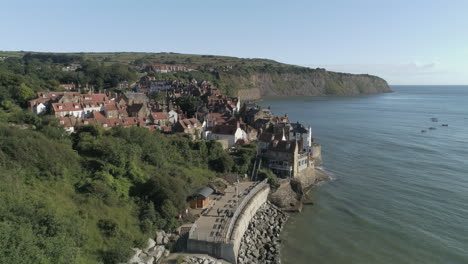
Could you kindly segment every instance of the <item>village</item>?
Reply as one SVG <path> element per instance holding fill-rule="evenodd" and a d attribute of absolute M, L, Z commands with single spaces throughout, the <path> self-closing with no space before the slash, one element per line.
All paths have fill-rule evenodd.
<path fill-rule="evenodd" d="M 241 182 L 238 176 L 222 183 L 223 188 L 212 184 L 197 191 L 187 199 L 190 214 L 198 216 L 196 221 L 183 226 L 179 230 L 179 235 L 186 235 L 185 250 L 194 253 L 202 253 L 234 263 L 248 263 L 262 258 L 277 263 L 279 246 L 278 234 L 285 221 L 284 213 L 266 200 L 271 190 L 266 180 L 262 181 L 256 177 L 260 168 L 271 170 L 277 177 L 287 181 L 298 181 L 306 185 L 314 184 L 315 166 L 321 164 L 320 145 L 313 140 L 311 126 L 307 127 L 298 122 L 291 122 L 286 112 L 283 116 L 275 116 L 270 108 L 263 108 L 254 102 L 241 102 L 240 97 L 228 97 L 207 81 L 192 80 L 188 82 L 161 80 L 147 75 L 142 77 L 134 84 L 123 83 L 120 87 L 126 87 L 124 93 L 94 93 L 89 89 L 82 93 L 72 84 L 61 84 L 62 91 L 37 92 L 37 98 L 28 102 L 29 109 L 37 115 L 48 114 L 56 117 L 60 126 L 70 133 L 77 131 L 81 126 L 94 125 L 107 129 L 119 126 L 124 127 L 138 126 L 162 134 L 179 134 L 194 140 L 212 140 L 220 143 L 225 150 L 234 151 L 246 144 L 255 143 L 257 147 L 257 155 L 250 175 L 243 175 Z M 154 263 L 144 261 L 160 257 L 167 252 L 163 245 L 150 242 L 154 250 L 137 251 L 129 263 Z M 268 242 L 254 232 L 257 228 L 248 226 L 254 222 L 257 211 L 270 220 L 275 229 L 264 227 Z M 269 252 L 248 249 L 244 234 L 250 233 L 248 241 L 258 240 L 268 244 Z M 147 65 L 144 70 L 160 72 L 179 71 L 190 71 L 182 66 L 169 66 Z"/>
<path fill-rule="evenodd" d="M 189 82 L 159 80 L 146 74 L 132 86 L 126 84 L 127 90 L 121 94 L 111 93 L 93 93 L 91 88 L 85 93 L 80 93 L 74 84 L 61 84 L 62 91 L 53 91 L 37 92 L 37 98 L 28 102 L 29 109 L 36 114 L 53 114 L 65 130 L 72 133 L 81 126 L 95 124 L 107 129 L 118 126 L 126 127 L 137 126 L 142 127 L 165 134 L 181 133 L 194 140 L 214 140 L 220 143 L 224 149 L 230 149 L 252 142 L 257 142 L 261 166 L 271 170 L 278 176 L 284 178 L 294 178 L 302 171 L 315 165 L 314 156 L 317 157 L 321 146 L 313 141 L 312 128 L 297 122 L 291 122 L 286 114 L 282 116 L 275 116 L 270 108 L 263 108 L 254 102 L 241 102 L 240 97 L 231 97 L 224 95 L 207 81 L 199 81 L 193 80 Z M 146 65 L 145 70 L 165 73 L 173 71 L 189 71 L 193 69 L 175 65 Z"/>

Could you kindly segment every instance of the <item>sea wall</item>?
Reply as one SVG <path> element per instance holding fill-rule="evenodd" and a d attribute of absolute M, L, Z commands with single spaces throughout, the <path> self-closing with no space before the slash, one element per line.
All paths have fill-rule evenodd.
<path fill-rule="evenodd" d="M 253 189 L 248 195 L 252 195 L 246 200 L 246 202 L 240 205 L 238 209 L 234 214 L 227 232 L 227 237 L 225 241 L 214 242 L 192 239 L 189 238 L 187 244 L 187 251 L 193 253 L 204 253 L 215 257 L 224 259 L 232 263 L 236 263 L 241 240 L 248 227 L 250 220 L 253 218 L 257 211 L 267 200 L 270 189 L 269 185 L 265 181 L 256 186 L 257 190 Z M 195 224 L 193 228 L 196 228 Z"/>
<path fill-rule="evenodd" d="M 258 209 L 267 201 L 268 195 L 270 191 L 270 187 L 266 184 L 249 202 L 242 211 L 239 215 L 237 220 L 235 223 L 231 236 L 231 241 L 233 242 L 234 258 L 237 259 L 239 249 L 242 237 L 243 237 L 245 232 L 248 228 L 250 222 L 255 215 Z"/>
<path fill-rule="evenodd" d="M 319 166 L 323 164 L 322 156 L 321 151 L 321 145 L 317 143 L 313 143 L 312 152 L 312 157 L 314 160 L 314 167 L 317 166 Z"/>

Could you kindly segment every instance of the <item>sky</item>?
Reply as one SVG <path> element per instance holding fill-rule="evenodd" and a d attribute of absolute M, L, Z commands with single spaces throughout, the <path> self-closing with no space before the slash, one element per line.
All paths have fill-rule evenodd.
<path fill-rule="evenodd" d="M 285 0 L 281 1 L 271 0 L 132 0 L 29 0 L 0 0 L 0 50 L 9 51 L 81 52 L 128 51 L 157 52 L 171 52 L 222 55 L 250 58 L 267 58 L 286 63 L 343 72 L 372 74 L 382 77 L 392 84 L 419 84 L 423 85 L 452 84 L 468 84 L 468 0 Z"/>

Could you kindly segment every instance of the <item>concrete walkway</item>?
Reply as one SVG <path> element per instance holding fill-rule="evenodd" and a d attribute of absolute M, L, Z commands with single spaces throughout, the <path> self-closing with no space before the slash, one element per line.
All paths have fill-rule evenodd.
<path fill-rule="evenodd" d="M 229 222 L 238 205 L 242 202 L 242 200 L 256 184 L 256 182 L 242 182 L 237 185 L 237 191 L 235 186 L 228 186 L 225 191 L 225 195 L 214 195 L 210 196 L 212 199 L 208 209 L 196 222 L 197 226 L 190 238 L 191 239 L 213 242 L 217 242 L 224 241 Z"/>

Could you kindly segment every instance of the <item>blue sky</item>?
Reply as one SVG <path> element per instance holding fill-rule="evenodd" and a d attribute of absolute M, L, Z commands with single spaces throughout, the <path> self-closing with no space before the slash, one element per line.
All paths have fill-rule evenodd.
<path fill-rule="evenodd" d="M 391 84 L 468 84 L 468 1 L 462 0 L 385 0 L 304 0 L 300 1 L 250 0 L 225 1 L 221 0 L 151 0 L 116 0 L 72 1 L 64 0 L 24 1 L 20 0 L 8 1 L 0 0 L 0 50 L 22 50 L 63 52 L 74 51 L 136 51 L 155 52 L 168 51 L 184 53 L 225 55 L 241 57 L 270 58 L 281 62 L 312 67 L 324 67 L 330 70 L 378 75 L 384 78 Z"/>

